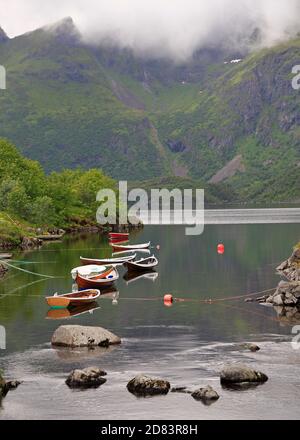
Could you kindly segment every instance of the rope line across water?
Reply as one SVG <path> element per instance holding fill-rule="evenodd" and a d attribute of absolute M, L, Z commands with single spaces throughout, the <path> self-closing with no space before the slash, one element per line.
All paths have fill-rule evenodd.
<path fill-rule="evenodd" d="M 53 279 L 59 277 L 48 275 L 42 274 L 29 271 L 16 266 L 11 264 L 6 261 L 3 261 L 3 264 L 7 265 L 9 267 L 20 271 L 26 273 L 37 276 L 45 278 Z"/>

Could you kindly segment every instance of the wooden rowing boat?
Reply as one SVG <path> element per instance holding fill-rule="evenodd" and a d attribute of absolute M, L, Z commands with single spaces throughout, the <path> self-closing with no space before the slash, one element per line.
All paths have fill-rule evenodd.
<path fill-rule="evenodd" d="M 129 240 L 127 239 L 124 240 L 123 238 L 119 239 L 121 238 L 117 239 L 109 239 L 109 244 L 124 244 L 128 243 Z"/>
<path fill-rule="evenodd" d="M 155 268 L 158 264 L 158 262 L 157 258 L 153 255 L 152 257 L 144 258 L 141 259 L 137 261 L 129 261 L 125 263 L 125 266 L 131 271 L 142 271 L 151 270 Z"/>
<path fill-rule="evenodd" d="M 94 265 L 90 265 L 80 266 L 72 269 L 71 272 L 72 278 L 75 280 L 77 276 L 77 272 L 78 273 L 83 276 L 88 275 L 95 275 L 100 274 L 106 271 L 108 267 L 103 265 L 103 266 L 92 264 Z"/>
<path fill-rule="evenodd" d="M 100 290 L 91 290 L 87 290 L 79 291 L 61 295 L 55 294 L 52 296 L 46 298 L 47 304 L 51 307 L 59 307 L 64 308 L 68 307 L 72 305 L 87 304 L 94 302 L 100 295 Z"/>
<path fill-rule="evenodd" d="M 109 238 L 114 240 L 115 239 L 127 239 L 129 237 L 129 233 L 120 233 L 110 232 L 109 234 Z"/>
<path fill-rule="evenodd" d="M 121 251 L 114 252 L 112 253 L 113 257 L 123 255 L 135 253 L 141 253 L 150 255 L 150 250 L 148 249 L 137 249 L 133 250 L 129 250 Z"/>
<path fill-rule="evenodd" d="M 100 259 L 96 259 L 80 257 L 80 259 L 83 265 L 121 265 L 128 261 L 131 261 L 135 259 L 136 255 L 136 254 L 128 256 L 117 258 Z"/>
<path fill-rule="evenodd" d="M 145 249 L 149 248 L 151 243 L 149 242 L 147 243 L 140 244 L 124 245 L 117 245 L 113 243 L 110 243 L 114 250 L 122 251 L 120 250 L 136 250 Z"/>
<path fill-rule="evenodd" d="M 12 258 L 12 254 L 5 253 L 1 253 L 3 254 L 0 254 L 0 260 L 7 260 Z"/>
<path fill-rule="evenodd" d="M 87 276 L 83 276 L 78 273 L 77 272 L 76 282 L 79 288 L 87 289 L 92 288 L 99 288 L 103 286 L 108 286 L 115 282 L 119 277 L 119 274 L 114 266 L 112 268 L 104 273 L 99 275 Z"/>

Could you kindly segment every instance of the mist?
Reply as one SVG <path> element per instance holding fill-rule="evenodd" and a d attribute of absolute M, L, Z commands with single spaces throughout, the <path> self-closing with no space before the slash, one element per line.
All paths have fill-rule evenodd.
<path fill-rule="evenodd" d="M 23 33 L 59 20 L 66 16 L 71 16 L 82 35 L 84 41 L 94 44 L 112 44 L 133 49 L 138 55 L 168 57 L 176 61 L 186 60 L 199 48 L 208 46 L 225 45 L 233 50 L 257 47 L 269 47 L 280 41 L 296 36 L 300 29 L 300 0 L 104 0 L 54 0 L 42 3 L 38 0 L 0 0 L 1 13 L 0 24 L 11 37 Z"/>

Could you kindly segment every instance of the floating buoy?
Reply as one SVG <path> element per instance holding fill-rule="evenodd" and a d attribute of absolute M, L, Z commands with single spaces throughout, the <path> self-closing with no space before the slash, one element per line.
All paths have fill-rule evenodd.
<path fill-rule="evenodd" d="M 168 307 L 171 307 L 173 304 L 173 296 L 170 294 L 166 294 L 164 297 L 164 305 Z"/>
<path fill-rule="evenodd" d="M 222 253 L 223 255 L 225 251 L 225 247 L 224 244 L 218 244 L 217 249 L 218 254 L 222 255 Z"/>
<path fill-rule="evenodd" d="M 160 250 L 160 246 L 159 243 L 156 247 L 157 250 Z"/>

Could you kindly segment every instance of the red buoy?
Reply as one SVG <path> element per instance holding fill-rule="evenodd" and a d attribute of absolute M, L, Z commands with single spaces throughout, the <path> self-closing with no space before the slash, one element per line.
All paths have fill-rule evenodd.
<path fill-rule="evenodd" d="M 171 307 L 173 304 L 173 296 L 170 294 L 166 294 L 164 297 L 164 305 L 168 307 Z"/>
<path fill-rule="evenodd" d="M 217 249 L 218 254 L 223 255 L 225 251 L 225 247 L 224 244 L 218 244 Z"/>

